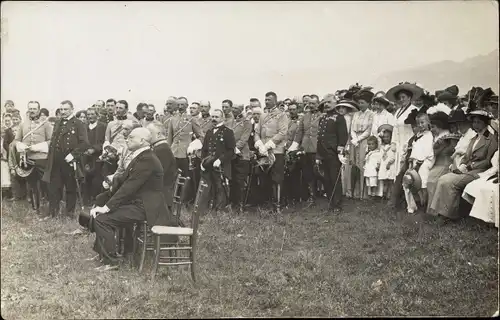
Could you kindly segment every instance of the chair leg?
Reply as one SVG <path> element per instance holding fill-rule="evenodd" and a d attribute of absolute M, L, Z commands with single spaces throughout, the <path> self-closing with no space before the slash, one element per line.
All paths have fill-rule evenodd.
<path fill-rule="evenodd" d="M 138 227 L 137 229 L 137 224 L 134 224 L 132 233 L 133 241 L 132 252 L 132 256 L 130 260 L 130 267 L 134 267 L 135 265 L 135 259 L 137 251 L 137 233 Z"/>
<path fill-rule="evenodd" d="M 151 277 L 151 281 L 154 281 L 157 271 L 160 259 L 160 253 L 161 255 L 160 246 L 160 236 L 158 235 L 152 235 L 153 239 L 154 237 L 155 247 L 154 253 L 155 255 L 152 270 Z"/>
<path fill-rule="evenodd" d="M 140 272 L 142 272 L 144 266 L 145 258 L 147 250 L 147 244 L 148 238 L 147 231 L 147 227 L 145 224 L 143 227 L 143 240 L 140 260 L 139 271 Z"/>
<path fill-rule="evenodd" d="M 190 267 L 191 277 L 193 282 L 195 283 L 196 282 L 195 271 L 195 267 L 194 250 L 194 243 L 191 237 L 189 242 L 191 247 L 190 254 L 190 260 L 191 262 Z"/>

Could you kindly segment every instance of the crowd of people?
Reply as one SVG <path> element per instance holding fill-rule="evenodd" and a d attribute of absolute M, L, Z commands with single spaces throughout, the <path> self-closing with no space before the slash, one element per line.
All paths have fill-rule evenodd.
<path fill-rule="evenodd" d="M 210 101 L 189 101 L 184 97 L 169 97 L 161 115 L 152 104 L 139 103 L 133 113 L 126 100 L 100 100 L 88 109 L 76 112 L 71 101 L 62 101 L 53 118 L 37 101 L 30 101 L 24 120 L 12 101 L 7 101 L 2 119 L 2 193 L 5 200 L 30 202 L 34 211 L 44 219 L 60 215 L 60 202 L 65 197 L 65 215 L 74 216 L 77 203 L 92 208 L 96 238 L 96 250 L 108 265 L 114 261 L 113 227 L 147 219 L 149 224 L 177 224 L 171 213 L 177 176 L 190 177 L 183 186 L 182 201 L 189 206 L 197 199 L 216 212 L 223 210 L 243 211 L 249 206 L 266 206 L 279 213 L 283 207 L 304 204 L 314 207 L 319 199 L 326 198 L 330 213 L 341 213 L 343 197 L 386 202 L 396 210 L 405 207 L 409 214 L 420 214 L 439 219 L 444 223 L 470 215 L 498 226 L 498 96 L 489 88 L 474 87 L 462 96 L 455 85 L 431 94 L 415 83 L 403 82 L 384 92 L 356 84 L 320 98 L 315 94 L 279 100 L 275 92 L 266 92 L 263 107 L 259 98 L 252 98 L 247 105 L 224 100 L 219 108 L 212 108 Z M 199 183 L 203 180 L 210 186 L 202 197 L 196 198 Z M 48 200 L 48 209 L 45 213 L 39 209 L 44 200 Z"/>

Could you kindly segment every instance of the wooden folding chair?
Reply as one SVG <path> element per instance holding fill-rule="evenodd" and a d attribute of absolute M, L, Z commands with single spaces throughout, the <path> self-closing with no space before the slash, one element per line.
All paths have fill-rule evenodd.
<path fill-rule="evenodd" d="M 195 250 L 196 246 L 199 217 L 199 203 L 204 189 L 209 186 L 202 180 L 200 180 L 191 216 L 190 227 L 172 227 L 155 225 L 151 229 L 154 239 L 154 252 L 155 254 L 154 265 L 152 269 L 152 280 L 154 280 L 157 272 L 158 266 L 172 266 L 189 265 L 193 282 L 196 282 L 195 271 Z M 162 245 L 160 240 L 163 235 L 172 235 L 187 238 L 187 243 L 184 243 L 179 240 L 175 245 Z M 161 255 L 161 251 L 167 251 L 168 255 L 167 257 Z M 187 253 L 186 255 L 178 255 L 176 254 Z"/>
<path fill-rule="evenodd" d="M 147 223 L 147 220 L 140 223 L 134 224 L 133 231 L 133 236 L 134 240 L 133 245 L 133 252 L 132 256 L 135 257 L 137 250 L 137 245 L 140 244 L 141 248 L 141 252 L 138 272 L 142 272 L 144 265 L 146 254 L 149 251 L 154 251 L 154 244 L 150 228 Z M 178 174 L 175 185 L 174 190 L 173 200 L 175 208 L 173 213 L 177 218 L 178 221 L 181 221 L 180 216 L 182 205 L 182 201 L 185 197 L 185 193 L 187 192 L 187 188 L 184 187 L 190 179 L 189 177 L 184 177 Z M 166 245 L 171 243 L 163 243 Z"/>

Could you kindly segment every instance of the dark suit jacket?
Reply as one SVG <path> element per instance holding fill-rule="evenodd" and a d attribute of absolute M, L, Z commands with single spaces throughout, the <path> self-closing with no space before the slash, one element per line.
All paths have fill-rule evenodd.
<path fill-rule="evenodd" d="M 84 155 L 82 158 L 82 164 L 84 165 L 88 164 L 93 169 L 92 171 L 100 170 L 101 165 L 95 165 L 98 158 L 102 153 L 102 146 L 105 140 L 105 136 L 106 128 L 107 124 L 98 121 L 95 128 L 91 129 L 87 126 L 87 131 L 89 143 L 89 147 L 97 151 L 91 155 Z"/>
<path fill-rule="evenodd" d="M 79 120 L 73 116 L 72 118 L 67 121 L 66 125 L 62 126 L 61 123 L 63 119 L 60 119 L 56 122 L 52 136 L 50 141 L 47 166 L 43 178 L 44 181 L 50 183 L 52 169 L 54 161 L 56 144 L 57 140 L 60 139 L 62 157 L 66 157 L 67 154 L 72 153 L 75 158 L 79 159 L 82 153 L 88 148 L 89 144 L 86 126 Z"/>
<path fill-rule="evenodd" d="M 171 213 L 166 206 L 163 190 L 163 168 L 161 162 L 152 150 L 146 150 L 141 153 L 135 158 L 131 162 L 123 175 L 123 182 L 106 203 L 107 207 L 112 211 L 126 204 L 137 204 L 141 203 L 144 208 L 148 225 L 165 225 L 176 226 L 175 221 Z"/>
<path fill-rule="evenodd" d="M 214 134 L 214 129 L 208 130 L 205 135 L 202 150 L 202 159 L 210 155 L 214 156 L 221 161 L 221 168 L 223 168 L 224 174 L 228 179 L 231 179 L 231 161 L 233 157 L 234 153 L 234 149 L 236 145 L 235 139 L 233 131 L 224 125 L 218 127 L 218 131 Z"/>
<path fill-rule="evenodd" d="M 3 145 L 2 147 L 7 151 L 9 151 L 9 147 L 12 142 L 14 141 L 15 135 L 12 129 L 10 128 L 6 128 L 8 129 L 5 129 Z M 10 152 L 7 152 L 7 156 L 9 153 Z"/>
<path fill-rule="evenodd" d="M 464 156 L 461 163 L 468 166 L 469 173 L 478 173 L 486 170 L 491 167 L 491 159 L 498 148 L 498 142 L 496 137 L 487 130 L 486 130 L 484 134 L 472 139 Z M 474 145 L 477 139 L 480 139 L 475 146 Z"/>
<path fill-rule="evenodd" d="M 338 147 L 345 147 L 348 139 L 348 133 L 345 118 L 341 115 L 337 114 L 329 115 L 324 114 L 319 121 L 319 125 L 317 141 L 317 159 L 326 159 L 336 157 L 338 153 L 337 150 Z"/>
<path fill-rule="evenodd" d="M 153 150 L 160 161 L 162 165 L 164 174 L 163 177 L 163 191 L 165 199 L 167 206 L 173 206 L 173 193 L 177 175 L 177 166 L 176 161 L 169 145 L 166 140 L 161 140 L 156 143 L 152 145 Z"/>

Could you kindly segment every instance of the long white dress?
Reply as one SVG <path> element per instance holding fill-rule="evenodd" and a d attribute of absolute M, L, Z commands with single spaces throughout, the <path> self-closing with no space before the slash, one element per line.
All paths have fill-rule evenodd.
<path fill-rule="evenodd" d="M 473 205 L 470 214 L 473 217 L 489 223 L 494 223 L 498 229 L 499 223 L 499 183 L 492 183 L 493 179 L 487 180 L 492 176 L 498 174 L 499 164 L 499 155 L 497 150 L 491 160 L 492 167 L 484 172 L 477 174 L 481 177 L 469 183 L 465 188 L 462 197 L 467 201 Z"/>
<path fill-rule="evenodd" d="M 399 174 L 400 168 L 401 170 L 400 164 L 406 145 L 408 141 L 414 134 L 411 125 L 403 123 L 409 115 L 414 109 L 418 108 L 412 104 L 407 107 L 404 107 L 397 110 L 394 115 L 395 117 L 395 123 L 392 137 L 392 141 L 396 146 L 396 156 L 395 167 L 396 175 Z"/>

